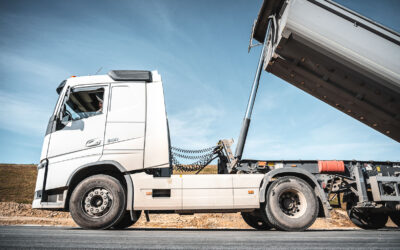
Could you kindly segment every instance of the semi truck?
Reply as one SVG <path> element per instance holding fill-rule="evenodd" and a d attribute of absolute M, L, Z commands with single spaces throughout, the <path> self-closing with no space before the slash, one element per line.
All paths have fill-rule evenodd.
<path fill-rule="evenodd" d="M 400 162 L 344 160 L 298 160 L 242 159 L 261 73 L 266 70 L 396 140 L 400 141 L 399 117 L 400 113 L 400 35 L 393 31 L 331 1 L 313 0 L 265 0 L 253 26 L 249 48 L 255 47 L 254 40 L 262 47 L 235 153 L 232 152 L 233 139 L 222 139 L 212 147 L 200 150 L 187 150 L 171 146 L 161 75 L 156 71 L 134 70 L 112 70 L 106 75 L 72 77 L 63 81 L 56 89 L 59 97 L 48 124 L 41 154 L 32 208 L 68 211 L 79 226 L 88 229 L 121 229 L 133 225 L 143 212 L 148 220 L 151 213 L 175 213 L 179 214 L 240 212 L 245 222 L 257 230 L 301 231 L 311 226 L 318 217 L 329 217 L 331 209 L 345 201 L 348 215 L 354 224 L 364 229 L 376 229 L 384 227 L 389 218 L 400 227 Z M 217 160 L 217 174 L 199 174 L 212 160 Z M 194 164 L 180 163 L 179 157 L 196 160 Z M 176 174 L 173 170 L 191 171 L 191 174 Z"/>

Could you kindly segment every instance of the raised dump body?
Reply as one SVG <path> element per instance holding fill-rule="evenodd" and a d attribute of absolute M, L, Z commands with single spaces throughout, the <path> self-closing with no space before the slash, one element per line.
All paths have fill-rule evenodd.
<path fill-rule="evenodd" d="M 265 0 L 256 20 L 252 37 L 263 43 L 267 28 L 268 17 L 274 14 L 275 20 L 272 31 L 274 38 L 270 51 L 265 60 L 265 70 L 281 78 L 306 92 L 395 140 L 400 142 L 400 35 L 395 32 L 348 9 L 332 1 L 314 0 Z"/>

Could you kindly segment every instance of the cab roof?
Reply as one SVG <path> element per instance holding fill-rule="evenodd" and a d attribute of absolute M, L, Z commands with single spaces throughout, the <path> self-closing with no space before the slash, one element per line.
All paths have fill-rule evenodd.
<path fill-rule="evenodd" d="M 59 95 L 68 81 L 68 85 L 76 86 L 77 85 L 91 84 L 98 83 L 98 84 L 114 82 L 147 82 L 145 83 L 156 81 L 161 81 L 161 78 L 157 71 L 133 70 L 112 70 L 106 75 L 101 75 L 81 76 L 77 77 L 73 76 L 63 81 L 59 85 L 56 90 Z"/>

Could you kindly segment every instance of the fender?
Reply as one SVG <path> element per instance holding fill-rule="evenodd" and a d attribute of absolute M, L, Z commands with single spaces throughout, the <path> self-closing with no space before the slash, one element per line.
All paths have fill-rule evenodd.
<path fill-rule="evenodd" d="M 66 186 L 70 186 L 71 181 L 76 174 L 80 171 L 86 168 L 98 165 L 111 165 L 117 168 L 124 176 L 127 186 L 127 210 L 131 210 L 132 212 L 133 206 L 133 183 L 131 178 L 126 169 L 118 162 L 110 160 L 107 160 L 103 161 L 98 161 L 90 163 L 83 165 L 76 169 L 75 170 L 70 176 L 67 182 Z"/>
<path fill-rule="evenodd" d="M 325 217 L 329 218 L 330 216 L 329 209 L 330 211 L 331 207 L 322 188 L 320 186 L 317 180 L 314 175 L 303 169 L 299 168 L 280 168 L 271 171 L 267 173 L 263 179 L 262 184 L 260 188 L 260 203 L 265 202 L 266 193 L 268 185 L 273 180 L 271 179 L 278 175 L 284 176 L 288 176 L 293 175 L 310 181 L 314 183 L 314 191 L 317 196 L 320 200 L 323 206 Z"/>

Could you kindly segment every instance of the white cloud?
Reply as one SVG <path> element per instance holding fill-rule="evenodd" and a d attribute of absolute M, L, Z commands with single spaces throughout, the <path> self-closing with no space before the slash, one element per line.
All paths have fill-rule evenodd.
<path fill-rule="evenodd" d="M 163 2 L 158 2 L 154 4 L 153 12 L 154 10 L 154 15 L 151 15 L 148 21 L 153 23 L 158 26 L 161 24 L 160 30 L 163 34 L 166 37 L 174 44 L 177 38 L 182 43 L 186 43 L 191 46 L 196 46 L 196 42 L 192 39 L 183 31 L 173 22 L 173 13 L 171 13 L 171 9 L 166 6 Z M 182 44 L 178 44 L 179 47 Z M 158 18 L 153 18 L 156 16 Z"/>
<path fill-rule="evenodd" d="M 0 127 L 5 130 L 27 135 L 41 136 L 44 134 L 48 120 L 50 115 L 48 108 L 43 107 L 39 105 L 40 101 L 27 96 L 22 98 L 22 95 L 16 94 L 7 93 L 0 90 Z"/>
<path fill-rule="evenodd" d="M 56 80 L 58 81 L 59 79 L 70 75 L 67 70 L 44 62 L 42 61 L 11 53 L 4 53 L 4 52 L 0 54 L 0 65 L 4 68 L 13 70 L 19 73 L 19 74 L 26 73 L 32 76 L 33 75 L 40 77 L 43 81 L 41 82 L 47 82 L 44 80 L 49 80 L 51 81 Z"/>
<path fill-rule="evenodd" d="M 169 124 L 171 136 L 171 143 L 173 146 L 194 149 L 204 147 L 209 147 L 211 142 L 216 143 L 215 138 L 213 138 L 213 126 L 217 121 L 221 114 L 221 110 L 209 105 L 203 105 L 190 110 L 185 110 L 176 114 L 169 116 Z"/>
<path fill-rule="evenodd" d="M 354 159 L 361 160 L 400 160 L 398 159 L 386 159 L 382 158 L 382 153 L 384 153 L 391 149 L 395 145 L 387 144 L 383 144 L 377 145 L 378 147 L 362 143 L 337 143 L 327 144 L 319 142 L 313 142 L 310 144 L 302 145 L 298 143 L 290 143 L 284 141 L 280 143 L 276 143 L 266 142 L 261 144 L 254 150 L 254 145 L 258 142 L 249 141 L 247 151 L 251 151 L 248 155 L 249 158 L 264 159 L 272 159 L 279 160 L 283 159 L 288 160 L 295 160 L 299 159 L 308 160 L 317 159 L 328 160 L 332 159 L 343 160 L 350 160 Z"/>
<path fill-rule="evenodd" d="M 399 161 L 400 144 L 385 139 L 380 141 L 370 142 L 367 136 L 363 136 L 364 131 L 359 132 L 353 127 L 344 127 L 334 121 L 333 123 L 316 128 L 307 133 L 299 134 L 292 138 L 283 134 L 271 134 L 270 131 L 263 134 L 258 133 L 256 138 L 252 137 L 248 141 L 245 148 L 245 158 L 263 159 L 282 160 L 295 160 L 299 159 L 308 160 L 318 159 L 327 160 L 333 159 L 342 160 L 350 160 L 354 159 L 361 160 L 380 160 L 384 161 L 388 160 L 395 161 Z M 385 158 L 391 155 L 395 157 Z"/>

